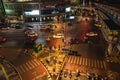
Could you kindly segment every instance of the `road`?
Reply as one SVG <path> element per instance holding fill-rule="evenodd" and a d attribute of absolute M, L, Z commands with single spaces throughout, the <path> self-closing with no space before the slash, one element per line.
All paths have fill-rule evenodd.
<path fill-rule="evenodd" d="M 104 44 L 102 43 L 106 41 L 103 40 L 103 37 L 99 29 L 94 26 L 93 19 L 92 17 L 88 17 L 90 18 L 89 21 L 84 20 L 85 17 L 83 17 L 79 20 L 80 21 L 76 23 L 72 23 L 75 25 L 69 26 L 66 27 L 70 27 L 72 28 L 68 29 L 66 35 L 67 35 L 66 38 L 68 37 L 75 38 L 81 43 L 77 44 L 72 44 L 70 45 L 70 49 L 74 51 L 76 51 L 82 56 L 78 56 L 68 55 L 65 60 L 65 64 L 63 70 L 66 71 L 71 71 L 72 73 L 76 73 L 78 69 L 79 71 L 80 69 L 80 72 L 85 74 L 87 73 L 94 74 L 92 73 L 97 74 L 98 74 L 102 76 L 102 77 L 107 75 L 105 75 L 108 66 L 105 60 L 104 59 L 104 49 L 106 48 L 106 44 Z M 98 33 L 98 37 L 91 37 L 87 40 L 92 41 L 92 44 L 90 44 L 84 41 L 84 37 L 86 37 L 86 33 L 91 32 L 91 31 L 96 32 Z"/>
<path fill-rule="evenodd" d="M 115 71 L 109 66 L 111 66 L 110 64 L 105 61 L 105 55 L 106 43 L 101 33 L 100 29 L 94 26 L 93 18 L 91 17 L 80 17 L 80 18 L 77 22 L 73 22 L 71 26 L 70 26 L 66 23 L 56 23 L 57 27 L 54 32 L 49 33 L 40 31 L 40 27 L 42 26 L 37 26 L 40 24 L 34 24 L 34 31 L 36 31 L 39 35 L 40 40 L 43 40 L 48 48 L 55 50 L 54 54 L 60 52 L 58 51 L 62 49 L 60 48 L 66 47 L 70 49 L 70 50 L 77 51 L 81 56 L 70 55 L 66 56 L 65 61 L 64 59 L 65 63 L 63 66 L 63 71 L 70 71 L 74 74 L 78 69 L 83 74 L 89 73 L 92 74 L 98 74 L 102 76 L 100 77 L 105 77 L 107 73 L 107 71 L 111 70 Z M 24 32 L 23 34 L 22 29 L 16 30 L 12 29 L 7 32 L 0 33 L 2 34 L 0 35 L 6 36 L 8 40 L 7 41 L 7 42 L 2 44 L 3 48 L 0 48 L 0 54 L 3 56 L 14 65 L 19 72 L 23 80 L 30 80 L 41 79 L 45 80 L 48 79 L 48 75 L 47 71 L 45 67 L 39 60 L 31 55 L 33 52 L 33 47 L 31 48 L 28 46 L 23 44 L 26 38 L 24 35 Z M 98 33 L 98 36 L 96 37 L 88 37 L 88 39 L 89 40 L 85 41 L 86 33 L 90 32 L 93 31 L 94 31 Z M 64 28 L 64 30 L 63 32 L 65 37 L 64 40 L 60 38 L 53 38 L 53 34 L 55 34 L 60 33 L 63 28 Z M 74 44 L 69 44 L 71 40 L 71 39 L 75 39 L 80 43 Z M 46 56 L 50 56 L 49 53 L 50 52 L 46 53 Z M 50 41 L 46 42 L 46 40 L 48 37 Z M 25 52 L 26 47 L 28 50 L 28 52 Z M 90 19 L 86 21 L 85 18 L 89 18 Z M 66 78 L 63 78 L 63 80 L 66 80 Z M 86 78 L 86 75 L 83 77 Z M 111 65 L 113 66 L 114 66 L 113 64 Z M 48 68 L 50 67 L 48 66 L 47 66 Z M 88 42 L 90 41 L 91 43 Z M 112 67 L 114 68 L 116 67 Z M 30 77 L 27 77 L 28 76 Z"/>
<path fill-rule="evenodd" d="M 15 66 L 17 71 L 19 72 L 22 78 L 22 80 L 28 80 L 43 79 L 47 79 L 48 74 L 45 68 L 41 63 L 40 61 L 39 61 L 34 57 L 30 55 L 33 51 L 31 48 L 27 47 L 28 50 L 29 48 L 27 55 L 25 52 L 25 48 L 26 50 L 25 46 L 28 46 L 23 44 L 25 44 L 25 40 L 26 38 L 23 32 L 23 29 L 19 29 L 13 30 L 15 29 L 11 29 L 6 32 L 2 32 L 1 35 L 2 36 L 3 36 L 7 38 L 7 41 L 6 42 L 1 44 L 2 46 L 2 48 L 0 48 L 0 55 L 4 56 L 6 60 L 8 60 L 11 64 Z"/>

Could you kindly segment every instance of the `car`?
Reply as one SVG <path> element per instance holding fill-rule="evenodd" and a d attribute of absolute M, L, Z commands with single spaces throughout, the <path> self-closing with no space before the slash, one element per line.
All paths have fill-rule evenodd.
<path fill-rule="evenodd" d="M 56 25 L 52 23 L 48 23 L 47 26 L 49 26 L 51 28 L 57 28 L 57 26 Z"/>
<path fill-rule="evenodd" d="M 28 38 L 25 40 L 25 44 L 28 45 L 32 45 L 32 47 L 35 43 L 35 40 L 37 39 L 33 38 Z"/>
<path fill-rule="evenodd" d="M 49 32 L 55 31 L 54 30 L 50 28 L 46 28 L 47 29 L 44 31 Z"/>
<path fill-rule="evenodd" d="M 27 27 L 22 31 L 24 32 L 32 30 L 32 28 L 28 27 Z"/>
<path fill-rule="evenodd" d="M 9 30 L 11 28 L 7 27 L 2 27 L 0 30 L 1 32 L 5 32 Z"/>
<path fill-rule="evenodd" d="M 15 28 L 16 24 L 10 24 L 11 29 L 12 28 Z"/>
<path fill-rule="evenodd" d="M 55 35 L 53 35 L 53 38 L 64 38 L 64 34 L 60 33 L 59 33 Z"/>
<path fill-rule="evenodd" d="M 2 48 L 2 45 L 0 45 L 0 48 Z"/>
<path fill-rule="evenodd" d="M 27 34 L 32 30 L 25 30 L 27 31 L 23 31 L 26 36 L 27 36 Z"/>
<path fill-rule="evenodd" d="M 70 50 L 68 53 L 68 55 L 70 55 L 81 56 L 78 52 L 79 51 L 74 51 Z"/>
<path fill-rule="evenodd" d="M 85 34 L 87 35 L 85 36 L 97 36 L 99 35 L 95 32 L 90 32 Z"/>
<path fill-rule="evenodd" d="M 38 37 L 38 34 L 36 32 L 32 31 L 28 32 L 25 34 L 29 37 Z"/>
<path fill-rule="evenodd" d="M 66 48 L 62 48 L 62 51 L 69 53 L 70 49 Z"/>
<path fill-rule="evenodd" d="M 79 39 L 75 38 L 71 38 L 70 40 L 70 44 L 79 44 L 80 43 Z"/>
<path fill-rule="evenodd" d="M 28 25 L 25 27 L 32 28 L 34 27 L 30 25 Z"/>
<path fill-rule="evenodd" d="M 95 26 L 101 28 L 103 26 L 100 24 L 94 24 Z"/>
<path fill-rule="evenodd" d="M 15 28 L 17 29 L 21 29 L 23 28 L 19 25 L 16 25 Z"/>
<path fill-rule="evenodd" d="M 42 26 L 40 29 L 40 31 L 47 31 L 45 30 L 50 27 L 47 26 Z"/>
<path fill-rule="evenodd" d="M 11 28 L 7 27 L 2 27 L 1 30 L 9 30 Z"/>

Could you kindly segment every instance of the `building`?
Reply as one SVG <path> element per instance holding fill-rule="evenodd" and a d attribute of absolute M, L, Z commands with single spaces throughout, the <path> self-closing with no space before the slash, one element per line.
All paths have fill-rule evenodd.
<path fill-rule="evenodd" d="M 8 22 L 12 23 L 25 22 L 33 22 L 48 21 L 52 21 L 57 14 L 57 17 L 60 17 L 62 14 L 62 18 L 64 16 L 65 18 L 65 15 L 64 14 L 69 12 L 71 11 L 66 11 L 66 8 L 70 7 L 67 5 L 69 4 L 65 5 L 64 2 L 58 3 L 54 3 L 57 1 L 56 0 L 52 0 L 55 1 L 55 2 L 38 0 L 3 0 L 3 2 L 7 18 Z"/>
<path fill-rule="evenodd" d="M 5 14 L 5 12 L 2 0 L 0 0 L 0 16 L 6 15 Z"/>
<path fill-rule="evenodd" d="M 94 4 L 100 9 L 98 10 L 102 10 L 100 11 L 104 13 L 99 13 L 101 12 L 97 13 L 100 15 L 103 25 L 102 24 L 103 27 L 101 29 L 102 32 L 104 37 L 108 44 L 108 49 L 107 47 L 106 53 L 107 55 L 115 57 L 120 56 L 120 17 L 119 13 L 120 13 L 119 11 L 120 9 L 116 8 L 117 7 L 101 4 Z"/>

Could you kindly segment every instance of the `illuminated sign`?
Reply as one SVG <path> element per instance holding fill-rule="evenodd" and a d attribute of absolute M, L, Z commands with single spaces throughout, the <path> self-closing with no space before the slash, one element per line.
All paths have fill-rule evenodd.
<path fill-rule="evenodd" d="M 31 11 L 25 11 L 25 15 L 39 15 L 39 10 L 33 10 Z"/>
<path fill-rule="evenodd" d="M 45 7 L 47 8 L 51 8 L 51 5 L 46 5 Z"/>
<path fill-rule="evenodd" d="M 67 7 L 65 10 L 66 12 L 70 12 L 71 11 L 71 7 Z"/>
<path fill-rule="evenodd" d="M 69 19 L 75 19 L 75 16 L 70 16 Z"/>

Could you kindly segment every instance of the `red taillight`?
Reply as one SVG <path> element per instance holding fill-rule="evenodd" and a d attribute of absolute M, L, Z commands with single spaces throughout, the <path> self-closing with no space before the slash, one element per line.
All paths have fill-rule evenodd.
<path fill-rule="evenodd" d="M 3 38 L 2 41 L 5 42 L 6 40 L 6 38 Z"/>

